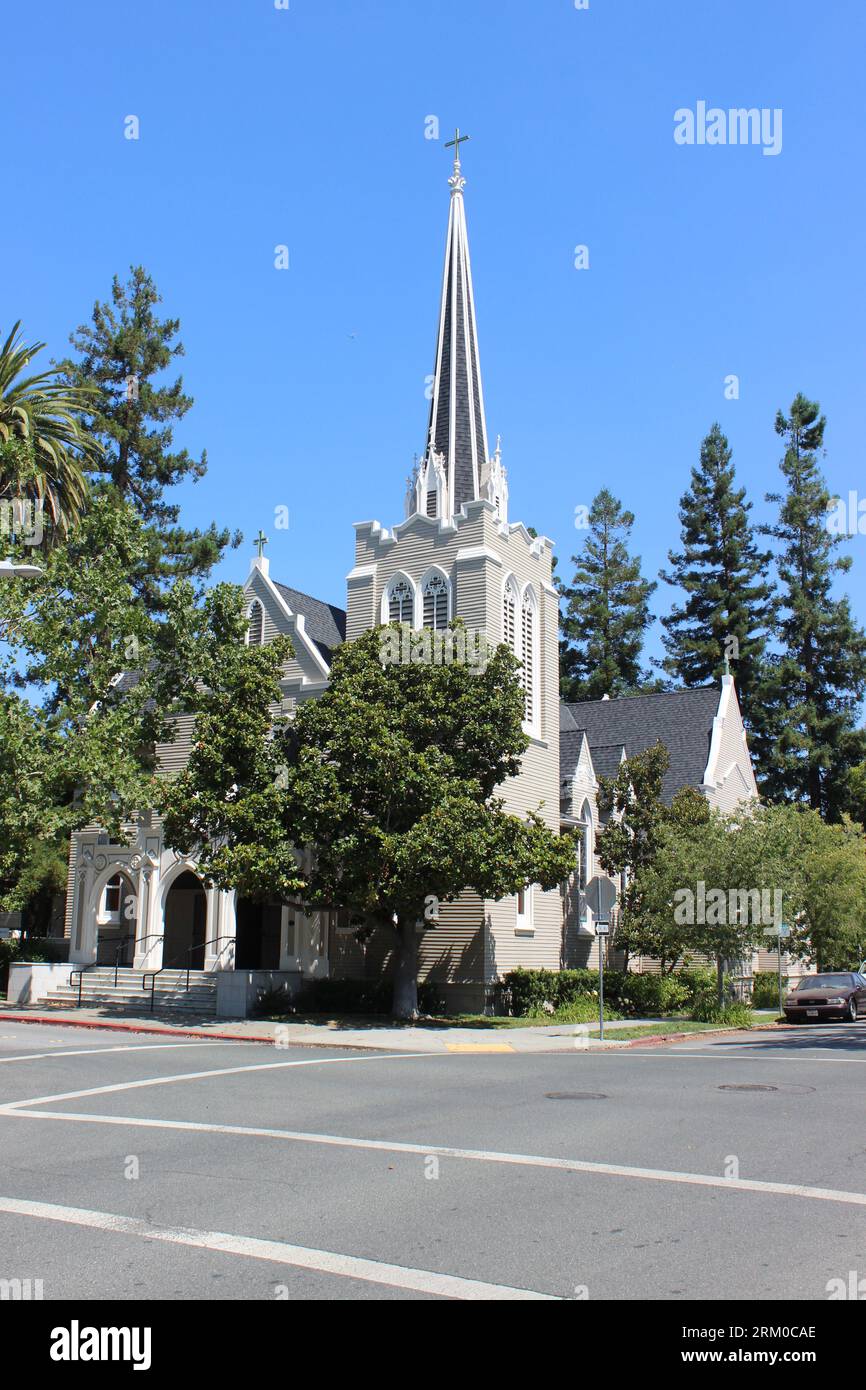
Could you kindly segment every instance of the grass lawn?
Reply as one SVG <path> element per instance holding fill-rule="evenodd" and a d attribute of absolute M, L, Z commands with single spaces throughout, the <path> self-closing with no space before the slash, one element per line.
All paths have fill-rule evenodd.
<path fill-rule="evenodd" d="M 636 1038 L 668 1034 L 728 1030 L 732 1025 L 694 1022 L 684 1019 L 627 1027 L 606 1028 L 606 1039 L 628 1041 Z M 752 1024 L 781 1020 L 761 1012 L 752 1011 Z M 596 1027 L 590 1030 L 589 1036 L 599 1038 L 599 1029 Z"/>

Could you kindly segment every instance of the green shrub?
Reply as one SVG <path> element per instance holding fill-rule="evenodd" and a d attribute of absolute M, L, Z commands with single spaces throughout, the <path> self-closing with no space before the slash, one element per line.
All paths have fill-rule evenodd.
<path fill-rule="evenodd" d="M 617 999 L 618 1004 L 632 1017 L 646 1017 L 678 1012 L 689 1006 L 694 992 L 679 975 L 628 974 Z"/>
<path fill-rule="evenodd" d="M 698 992 L 712 986 L 715 978 L 713 972 L 704 970 L 685 971 L 666 975 L 641 975 L 631 972 L 604 970 L 604 998 L 624 1017 L 651 1016 L 689 1010 Z M 585 969 L 556 971 L 517 969 L 504 977 L 500 1006 L 517 1017 L 534 1016 L 545 1011 L 545 1005 L 551 1005 L 554 1013 L 562 1008 L 586 997 L 597 998 L 599 990 L 599 975 L 597 971 Z"/>
<path fill-rule="evenodd" d="M 689 1009 L 693 1006 L 698 996 L 715 990 L 717 985 L 716 971 L 708 967 L 687 968 L 678 972 L 676 978 L 689 990 L 685 1003 L 685 1008 Z"/>
<path fill-rule="evenodd" d="M 752 1006 L 758 1009 L 779 1008 L 779 998 L 778 975 L 776 971 L 759 971 L 754 974 L 753 979 Z M 787 988 L 787 976 L 783 975 L 782 980 L 783 989 Z"/>
<path fill-rule="evenodd" d="M 693 1021 L 739 1028 L 751 1028 L 753 1024 L 751 1006 L 740 1002 L 727 1003 L 720 1008 L 715 995 L 708 992 L 697 999 L 690 1016 Z"/>
<path fill-rule="evenodd" d="M 586 995 L 576 997 L 572 1002 L 560 1005 L 556 1012 L 548 1018 L 551 1023 L 597 1023 L 599 1019 L 599 1006 L 597 997 Z M 614 1020 L 623 1018 L 622 1012 L 611 1006 L 605 998 L 604 1011 L 604 1020 Z"/>

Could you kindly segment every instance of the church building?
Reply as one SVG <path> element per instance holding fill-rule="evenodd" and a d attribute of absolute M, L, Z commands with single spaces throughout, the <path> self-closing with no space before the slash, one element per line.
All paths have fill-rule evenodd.
<path fill-rule="evenodd" d="M 285 712 L 327 689 L 334 649 L 382 623 L 399 622 L 440 632 L 457 616 L 472 630 L 510 645 L 520 660 L 528 746 L 519 774 L 502 789 L 510 812 L 538 811 L 550 828 L 578 828 L 579 852 L 572 879 L 555 892 L 533 887 L 495 903 L 467 891 L 456 903 L 444 904 L 421 942 L 419 978 L 432 983 L 451 1011 L 489 1009 L 498 981 L 515 966 L 556 969 L 597 963 L 596 922 L 615 919 L 617 885 L 599 872 L 596 856 L 598 777 L 614 774 L 621 760 L 662 739 L 672 756 L 665 795 L 687 785 L 700 788 L 712 804 L 726 810 L 758 794 L 732 679 L 726 676 L 720 687 L 567 705 L 559 697 L 559 599 L 552 577 L 553 543 L 510 515 L 508 481 L 499 443 L 491 448 L 485 409 L 459 141 L 455 148 L 426 448 L 409 483 L 398 524 L 358 521 L 344 611 L 276 580 L 263 553 L 254 557 L 245 587 L 251 645 L 287 634 L 295 650 L 281 677 Z M 207 886 L 195 865 L 165 847 L 158 818 L 144 814 L 130 830 L 130 843 L 114 845 L 97 826 L 75 835 L 71 853 L 66 928 L 74 969 L 85 972 L 51 988 L 50 998 L 125 1003 L 151 995 L 157 1008 L 242 1017 L 252 1010 L 259 991 L 319 978 L 375 979 L 388 969 L 389 942 L 359 944 L 342 915 L 305 909 L 303 903 L 256 903 Z M 176 741 L 159 749 L 161 769 L 168 775 L 183 766 L 189 750 L 192 720 L 181 720 Z"/>

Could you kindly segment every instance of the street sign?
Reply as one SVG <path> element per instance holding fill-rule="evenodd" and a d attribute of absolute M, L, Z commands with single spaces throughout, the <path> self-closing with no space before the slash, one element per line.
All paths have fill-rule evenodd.
<path fill-rule="evenodd" d="M 785 939 L 790 937 L 791 933 L 791 927 L 786 925 L 774 926 L 764 929 L 764 935 L 768 937 L 779 938 Z"/>
<path fill-rule="evenodd" d="M 610 934 L 610 927 L 608 923 L 599 922 L 595 924 L 596 934 L 599 936 L 606 936 Z"/>

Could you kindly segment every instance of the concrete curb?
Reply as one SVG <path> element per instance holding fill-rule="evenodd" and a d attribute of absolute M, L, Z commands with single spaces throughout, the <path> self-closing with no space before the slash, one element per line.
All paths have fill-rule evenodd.
<path fill-rule="evenodd" d="M 636 1039 L 626 1040 L 620 1046 L 631 1048 L 653 1044 L 695 1039 L 710 1036 L 716 1037 L 738 1033 L 753 1033 L 761 1031 L 775 1031 L 777 1024 L 757 1024 L 748 1029 L 740 1028 L 714 1028 L 703 1030 L 651 1035 Z"/>
<path fill-rule="evenodd" d="M 274 1044 L 274 1038 L 223 1033 L 210 1033 L 206 1034 L 190 1029 L 183 1029 L 172 1026 L 159 1027 L 140 1024 L 136 1022 L 129 1023 L 91 1020 L 75 1020 L 47 1015 L 20 1015 L 13 1013 L 0 1013 L 0 1022 L 13 1022 L 60 1027 L 67 1027 L 163 1036 L 178 1036 L 209 1040 L 266 1043 Z"/>
<path fill-rule="evenodd" d="M 203 1041 L 223 1041 L 278 1046 L 275 1035 L 242 1034 L 222 1032 L 208 1032 L 169 1025 L 155 1026 L 144 1023 L 86 1019 L 71 1019 L 48 1015 L 22 1015 L 12 1012 L 0 1012 L 0 1022 L 14 1022 L 47 1026 L 76 1028 L 142 1035 L 191 1038 Z M 777 1024 L 758 1024 L 748 1030 L 733 1028 L 706 1029 L 700 1032 L 683 1032 L 651 1035 L 619 1042 L 613 1037 L 600 1041 L 594 1040 L 592 1051 L 613 1051 L 744 1032 L 774 1031 Z M 350 1042 L 312 1038 L 280 1041 L 279 1048 L 311 1048 L 375 1052 L 424 1051 L 419 1042 L 402 1048 L 396 1043 L 366 1043 L 357 1040 Z M 511 1048 L 512 1055 L 546 1055 L 573 1051 L 572 1047 L 555 1046 L 546 1051 L 542 1048 Z M 508 1030 L 490 1030 L 506 1043 Z M 429 1048 L 429 1055 L 451 1055 L 439 1048 Z"/>

